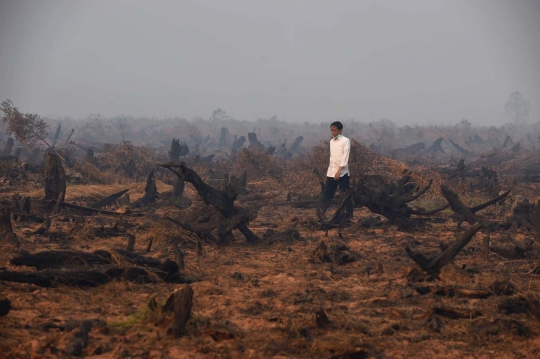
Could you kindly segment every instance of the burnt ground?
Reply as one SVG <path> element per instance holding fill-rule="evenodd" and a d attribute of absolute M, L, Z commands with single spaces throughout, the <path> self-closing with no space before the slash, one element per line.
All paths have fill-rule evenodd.
<path fill-rule="evenodd" d="M 264 239 L 254 244 L 247 244 L 242 236 L 235 232 L 236 240 L 225 246 L 205 245 L 199 255 L 193 237 L 158 218 L 165 214 L 181 217 L 184 212 L 166 206 L 158 207 L 152 215 L 125 219 L 136 229 L 135 252 L 162 260 L 175 257 L 171 242 L 180 241 L 185 249 L 185 272 L 200 280 L 190 285 L 194 292 L 192 315 L 184 335 L 175 338 L 169 331 L 170 319 L 159 310 L 172 291 L 184 284 L 141 284 L 118 280 L 90 289 L 65 287 L 45 288 L 30 284 L 0 282 L 0 298 L 9 298 L 14 309 L 0 319 L 0 356 L 7 358 L 35 358 L 64 357 L 67 345 L 77 333 L 78 322 L 85 319 L 95 320 L 81 355 L 88 357 L 113 358 L 393 358 L 407 357 L 428 358 L 540 358 L 540 277 L 536 259 L 507 260 L 493 253 L 485 260 L 480 249 L 483 234 L 479 233 L 459 255 L 436 276 L 423 274 L 405 252 L 405 245 L 425 253 L 439 253 L 440 242 L 449 242 L 456 237 L 456 225 L 449 210 L 437 214 L 438 221 L 407 232 L 398 231 L 397 227 L 363 228 L 355 221 L 371 216 L 367 209 L 356 210 L 353 226 L 343 230 L 341 239 L 334 228 L 326 237 L 318 229 L 314 210 L 267 205 L 261 209 L 249 228 Z M 100 215 L 88 216 L 82 231 L 70 233 L 80 215 L 74 210 L 67 210 L 53 219 L 48 236 L 32 234 L 41 224 L 14 222 L 14 230 L 21 242 L 21 249 L 3 246 L 0 256 L 0 266 L 10 270 L 32 270 L 11 265 L 9 261 L 23 249 L 32 253 L 47 250 L 94 250 L 126 246 L 127 236 L 97 238 L 92 231 L 101 226 L 111 225 L 117 219 Z M 344 244 L 357 260 L 349 263 L 321 262 L 313 253 L 322 238 L 329 245 Z M 84 202 L 85 197 L 99 198 L 123 187 L 93 185 L 68 189 L 66 201 Z M 505 246 L 504 233 L 491 234 L 492 242 Z M 141 195 L 144 183 L 131 187 Z M 197 200 L 193 190 L 187 190 L 187 197 Z M 515 239 L 525 239 L 526 233 L 516 233 Z M 149 253 L 146 249 L 151 237 L 154 242 Z M 538 191 L 535 187 L 527 186 L 528 194 Z M 154 297 L 158 309 L 149 309 Z M 40 193 L 29 193 L 37 198 Z"/>

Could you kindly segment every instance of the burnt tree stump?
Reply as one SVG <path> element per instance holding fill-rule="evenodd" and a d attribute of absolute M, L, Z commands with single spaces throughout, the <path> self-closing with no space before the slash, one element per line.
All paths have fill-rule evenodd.
<path fill-rule="evenodd" d="M 437 256 L 433 258 L 428 258 L 421 253 L 415 252 L 406 246 L 406 250 L 409 255 L 422 269 L 430 274 L 438 272 L 443 266 L 452 261 L 457 254 L 466 246 L 478 231 L 482 228 L 483 224 L 481 223 L 477 223 L 470 227 L 457 239 L 449 245 Z"/>
<path fill-rule="evenodd" d="M 241 136 L 238 138 L 234 140 L 236 141 L 233 142 L 231 150 L 233 154 L 237 152 L 240 148 L 242 148 L 246 140 L 245 136 Z"/>
<path fill-rule="evenodd" d="M 168 169 L 187 182 L 192 183 L 199 195 L 206 204 L 212 205 L 212 208 L 203 207 L 200 211 L 195 212 L 189 219 L 185 219 L 181 222 L 175 219 L 167 218 L 169 220 L 183 228 L 196 234 L 199 238 L 206 239 L 222 244 L 228 243 L 233 237 L 232 230 L 237 229 L 243 234 L 248 242 L 253 242 L 259 239 L 246 225 L 257 216 L 257 208 L 248 207 L 244 208 L 234 204 L 238 194 L 238 183 L 243 182 L 239 179 L 233 185 L 230 181 L 228 175 L 224 176 L 224 182 L 219 190 L 212 187 L 204 182 L 195 171 L 189 168 L 183 163 L 179 164 L 169 163 L 160 165 Z M 211 232 L 217 230 L 218 239 Z"/>
<path fill-rule="evenodd" d="M 142 198 L 141 198 L 133 203 L 133 207 L 138 207 L 147 205 L 153 202 L 158 198 L 159 194 L 157 190 L 157 189 L 154 178 L 154 170 L 152 170 L 147 177 L 147 180 L 145 188 L 145 193 Z"/>
<path fill-rule="evenodd" d="M 411 176 L 412 172 L 405 170 L 401 179 L 387 184 L 383 176 L 366 176 L 357 183 L 356 187 L 352 189 L 351 194 L 356 207 L 363 206 L 367 207 L 371 212 L 385 216 L 389 221 L 390 224 L 394 224 L 401 229 L 408 229 L 411 225 L 411 215 L 426 216 L 430 216 L 447 208 L 448 204 L 432 210 L 426 210 L 422 208 L 412 208 L 407 204 L 417 199 L 428 191 L 433 183 L 431 179 L 427 185 L 415 192 Z"/>
<path fill-rule="evenodd" d="M 60 160 L 59 156 L 53 151 L 48 151 L 45 168 L 45 200 L 57 200 L 59 195 L 66 192 L 66 181 L 65 172 Z"/>
<path fill-rule="evenodd" d="M 10 208 L 6 206 L 0 205 L 0 237 L 8 243 L 17 247 L 19 247 L 20 243 L 17 237 L 13 231 L 11 221 L 11 213 Z"/>
<path fill-rule="evenodd" d="M 248 132 L 248 138 L 250 143 L 249 147 L 252 148 L 256 148 L 263 152 L 265 151 L 265 147 L 257 138 L 257 137 L 256 133 L 252 132 Z"/>
<path fill-rule="evenodd" d="M 177 337 L 185 333 L 186 326 L 191 316 L 191 312 L 193 303 L 193 289 L 188 285 L 183 288 L 177 289 L 171 294 L 162 310 L 164 313 L 171 312 L 173 313 L 173 319 L 172 324 L 169 330 L 170 333 Z"/>
<path fill-rule="evenodd" d="M 183 195 L 185 187 L 185 181 L 181 178 L 177 176 L 176 177 L 173 184 L 173 189 L 172 193 L 174 198 L 178 199 L 183 197 Z"/>
<path fill-rule="evenodd" d="M 426 153 L 431 154 L 435 154 L 438 152 L 440 152 L 444 154 L 445 152 L 441 145 L 441 144 L 444 139 L 445 138 L 438 138 L 426 151 Z"/>

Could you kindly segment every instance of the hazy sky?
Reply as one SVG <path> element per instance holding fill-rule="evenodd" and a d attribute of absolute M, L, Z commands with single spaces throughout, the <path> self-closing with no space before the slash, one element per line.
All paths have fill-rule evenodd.
<path fill-rule="evenodd" d="M 351 118 L 364 122 L 387 118 L 399 124 L 456 123 L 465 117 L 477 124 L 506 123 L 504 105 L 512 91 L 521 91 L 531 103 L 531 121 L 540 121 L 540 0 L 406 0 L 383 1 L 249 0 L 177 1 L 53 0 L 0 0 L 0 100 L 10 99 L 24 112 L 38 113 L 44 116 L 65 116 L 85 118 L 92 114 L 107 116 L 126 115 L 156 117 L 173 116 L 208 118 L 214 109 L 221 108 L 234 118 L 247 121 L 275 116 L 284 121 L 326 121 Z"/>

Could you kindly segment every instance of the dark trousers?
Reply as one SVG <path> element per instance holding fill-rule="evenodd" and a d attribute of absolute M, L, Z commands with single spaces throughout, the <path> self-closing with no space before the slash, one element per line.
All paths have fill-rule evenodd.
<path fill-rule="evenodd" d="M 339 178 L 338 182 L 332 177 L 327 177 L 324 194 L 322 194 L 321 203 L 321 209 L 324 214 L 329 207 L 339 185 L 340 192 L 345 193 L 349 187 L 350 178 L 348 174 Z M 345 207 L 346 213 L 350 215 L 353 213 L 353 208 L 351 200 L 349 200 Z"/>

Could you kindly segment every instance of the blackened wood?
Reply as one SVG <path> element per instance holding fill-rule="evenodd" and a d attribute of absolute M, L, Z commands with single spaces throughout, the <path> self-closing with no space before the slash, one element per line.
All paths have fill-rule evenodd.
<path fill-rule="evenodd" d="M 444 138 L 439 138 L 425 151 L 428 153 L 435 154 L 438 152 L 445 153 L 444 149 L 441 146 L 441 144 Z"/>
<path fill-rule="evenodd" d="M 105 210 L 86 207 L 73 204 L 65 202 L 61 202 L 62 206 L 69 208 L 85 211 L 93 213 L 99 213 L 108 215 L 119 216 L 126 215 L 139 216 L 143 216 L 143 214 L 141 213 L 137 213 L 129 211 L 125 212 L 117 212 Z M 57 201 L 48 201 L 48 203 L 54 203 Z"/>
<path fill-rule="evenodd" d="M 1 299 L 0 302 L 0 317 L 7 315 L 12 308 L 11 303 L 12 302 L 8 299 Z"/>
<path fill-rule="evenodd" d="M 171 296 L 173 297 L 173 321 L 172 325 L 170 329 L 173 335 L 177 337 L 185 333 L 186 326 L 191 316 L 192 307 L 193 303 L 193 297 L 194 293 L 192 288 L 188 285 L 183 288 L 175 290 Z"/>
<path fill-rule="evenodd" d="M 74 356 L 79 356 L 83 353 L 83 349 L 87 346 L 88 340 L 88 335 L 91 329 L 92 325 L 92 320 L 83 320 L 80 324 L 78 331 L 76 332 L 74 336 L 71 340 L 66 346 L 66 354 Z"/>
<path fill-rule="evenodd" d="M 110 251 L 101 250 L 97 250 L 93 252 L 73 251 L 44 251 L 33 254 L 25 252 L 11 260 L 11 265 L 35 267 L 38 270 L 59 268 L 66 267 L 76 267 L 115 264 L 115 259 L 120 259 L 134 265 L 162 269 L 164 264 L 154 258 L 143 256 L 120 249 L 115 249 Z"/>
<path fill-rule="evenodd" d="M 129 189 L 126 189 L 119 192 L 118 192 L 106 197 L 99 201 L 89 206 L 89 207 L 97 209 L 99 209 L 112 203 L 117 200 L 123 195 L 129 191 Z"/>
<path fill-rule="evenodd" d="M 136 238 L 135 235 L 132 234 L 128 234 L 128 240 L 127 244 L 126 249 L 128 252 L 133 252 L 134 250 L 135 242 Z"/>
<path fill-rule="evenodd" d="M 424 270 L 429 273 L 437 273 L 443 266 L 452 261 L 462 248 L 466 246 L 478 231 L 483 227 L 483 223 L 476 223 L 463 232 L 459 238 L 454 241 L 435 258 L 429 258 L 420 253 L 414 252 L 408 247 L 405 248 L 410 257 Z"/>
<path fill-rule="evenodd" d="M 58 140 L 61 130 L 61 126 L 62 125 L 58 124 L 56 131 L 51 144 L 51 146 L 53 149 Z"/>
<path fill-rule="evenodd" d="M 19 240 L 13 230 L 11 222 L 11 212 L 9 207 L 0 204 L 0 239 L 6 242 L 19 248 L 20 244 Z"/>
<path fill-rule="evenodd" d="M 45 170 L 45 200 L 56 200 L 61 193 L 66 191 L 66 183 L 65 172 L 61 164 L 60 159 L 56 153 L 52 151 L 48 151 L 47 156 Z"/>
<path fill-rule="evenodd" d="M 181 178 L 177 176 L 176 176 L 175 180 L 173 184 L 173 189 L 172 193 L 174 198 L 182 198 L 183 196 L 184 191 L 185 187 L 185 181 Z"/>
<path fill-rule="evenodd" d="M 22 210 L 25 214 L 29 215 L 31 212 L 31 199 L 30 197 L 26 197 L 24 202 L 23 205 Z"/>

